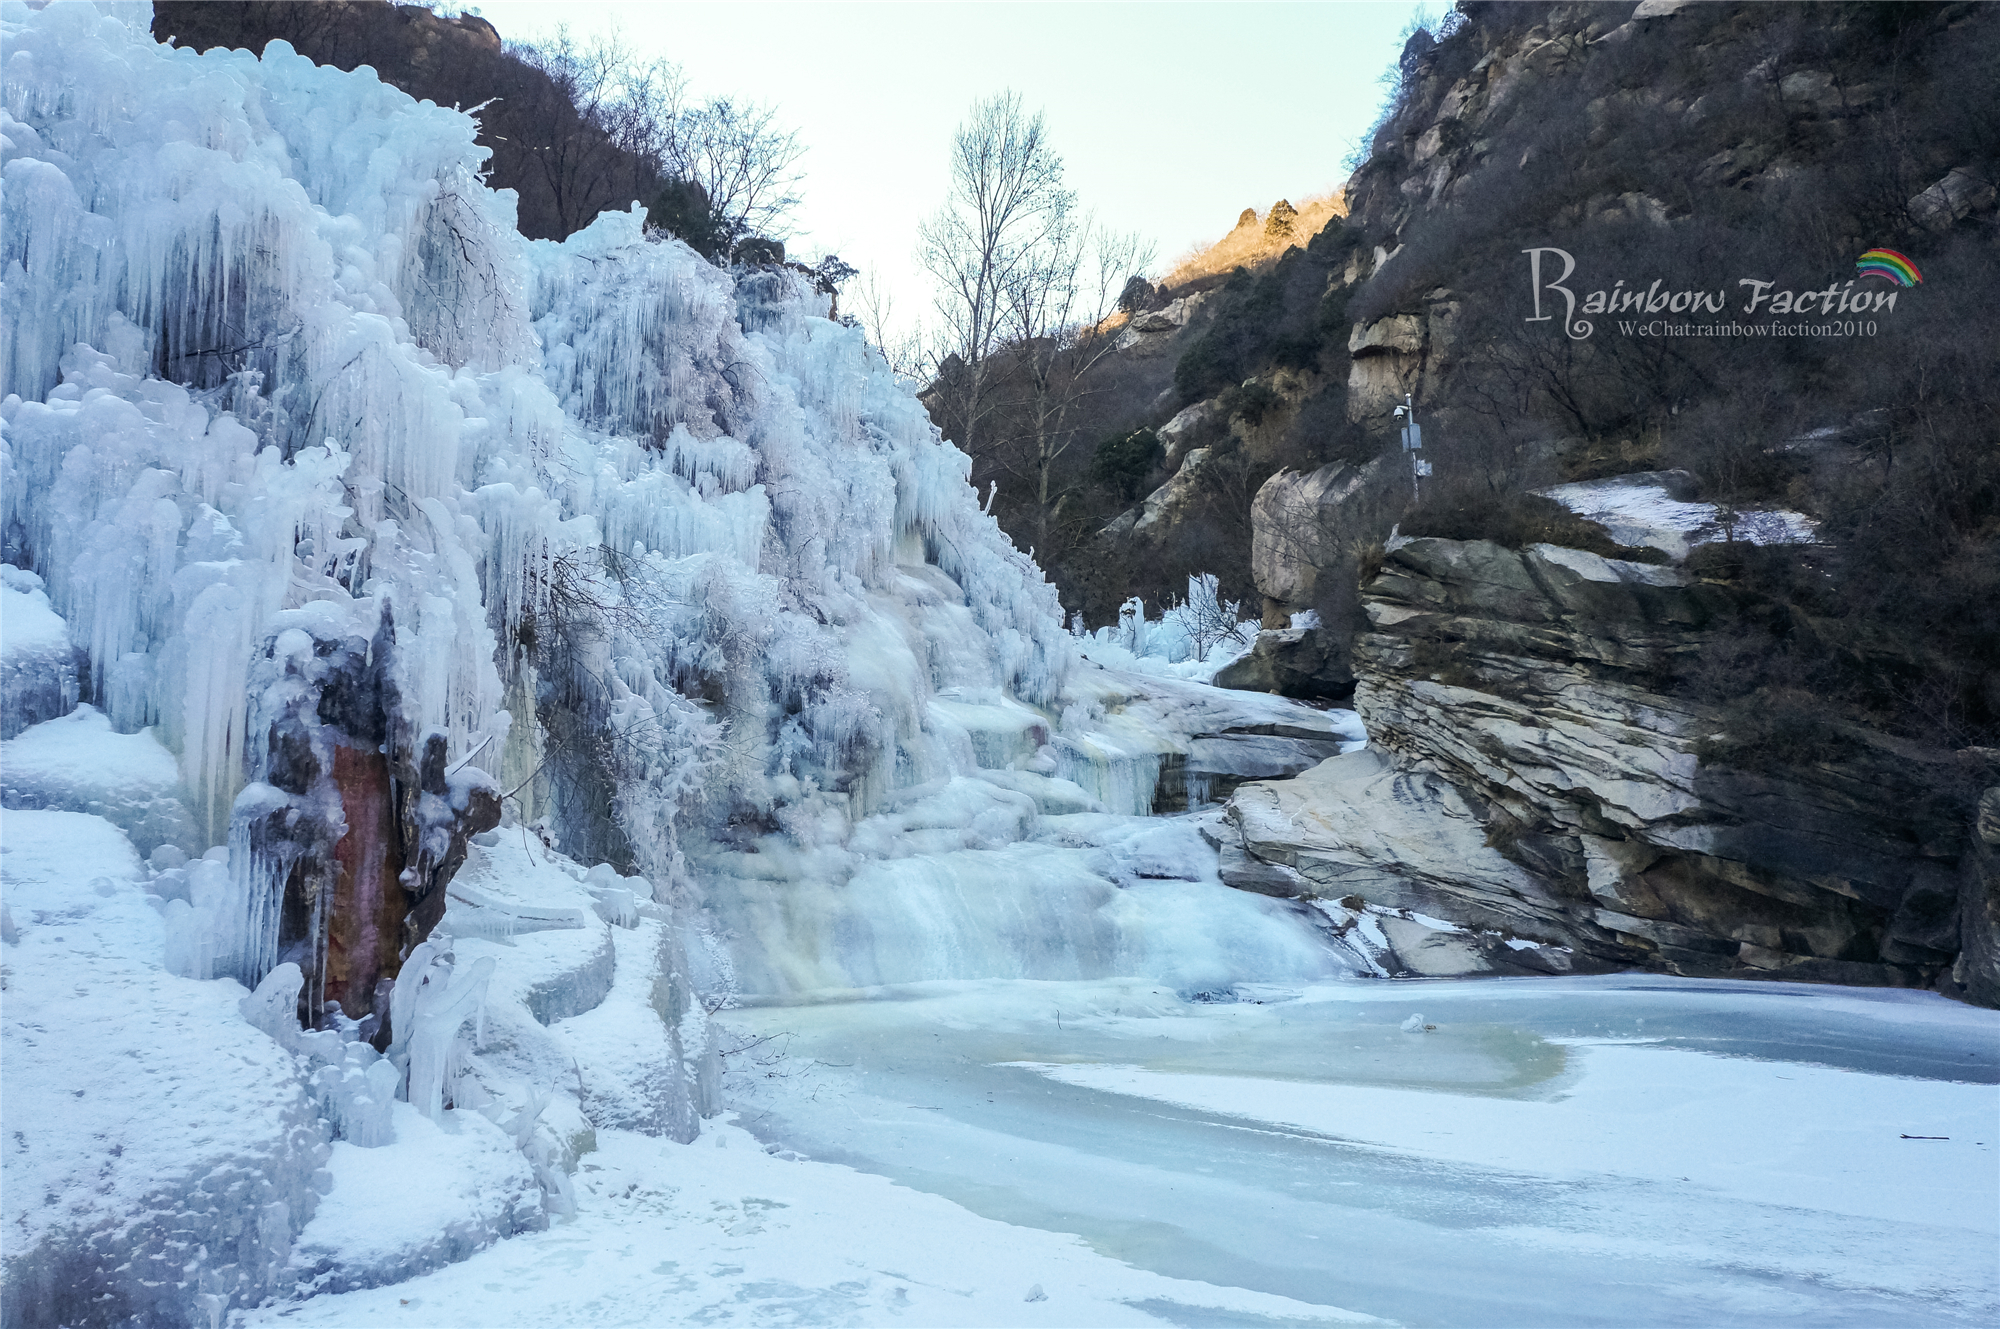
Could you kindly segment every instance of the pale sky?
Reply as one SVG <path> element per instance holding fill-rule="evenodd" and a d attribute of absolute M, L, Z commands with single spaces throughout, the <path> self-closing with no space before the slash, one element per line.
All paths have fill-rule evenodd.
<path fill-rule="evenodd" d="M 788 4 L 558 3 L 486 0 L 475 7 L 509 40 L 535 41 L 564 24 L 578 38 L 617 28 L 643 57 L 663 56 L 683 66 L 696 98 L 721 93 L 772 104 L 805 144 L 803 206 L 793 219 L 788 245 L 795 257 L 835 252 L 860 269 L 873 264 L 894 295 L 896 324 L 929 313 L 928 281 L 914 257 L 917 223 L 945 200 L 950 136 L 974 100 L 1010 87 L 1046 113 L 1050 133 L 1081 203 L 1113 230 L 1137 230 L 1157 245 L 1156 276 L 1191 246 L 1228 232 L 1241 210 L 1328 191 L 1344 180 L 1343 160 L 1376 115 L 1384 92 L 1377 79 L 1399 54 L 1399 34 L 1419 9 L 1411 3 Z"/>

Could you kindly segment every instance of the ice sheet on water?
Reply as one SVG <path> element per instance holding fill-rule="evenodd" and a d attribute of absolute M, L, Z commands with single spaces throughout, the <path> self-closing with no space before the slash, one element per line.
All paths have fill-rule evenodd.
<path fill-rule="evenodd" d="M 1687 1182 L 1750 1202 L 1896 1222 L 1941 1225 L 1994 1234 L 2000 1196 L 1991 1176 L 1970 1179 L 1962 1171 L 1969 1158 L 1888 1150 L 1880 1142 L 1901 1137 L 1900 1123 L 1913 1121 L 1970 1146 L 1989 1130 L 2000 1096 L 1992 1086 L 1864 1075 L 1803 1065 L 1775 1074 L 1767 1064 L 1641 1045 L 1576 1044 L 1568 1055 L 1568 1087 L 1549 1099 L 1505 1100 L 1391 1088 L 1171 1073 L 1133 1067 L 1036 1065 L 1036 1072 L 1065 1083 L 1208 1110 L 1279 1126 L 1326 1133 L 1432 1157 L 1570 1180 L 1602 1175 Z M 1446 1023 L 1431 1035 L 1438 1042 L 1466 1036 Z M 1728 1131 L 1713 1130 L 1718 1108 L 1727 1104 Z"/>
<path fill-rule="evenodd" d="M 982 1212 L 1088 1237 L 1136 1265 L 1365 1310 L 1405 1322 L 1659 1323 L 1737 1319 L 1980 1324 L 2000 1305 L 1990 1253 L 1995 1235 L 1994 1120 L 2000 1021 L 1930 994 L 1625 978 L 1425 984 L 1425 1033 L 1401 1032 L 1414 1001 L 1405 985 L 1333 982 L 1285 992 L 1243 984 L 1230 1002 L 1196 1002 L 1145 983 L 945 983 L 899 989 L 891 999 L 743 1009 L 724 1016 L 737 1040 L 780 1034 L 734 1084 L 759 1135 L 778 1149 L 840 1158 Z M 1956 1160 L 1912 1153 L 1916 1148 L 1958 1148 Z M 1919 1146 L 1904 1134 L 1951 1135 Z"/>

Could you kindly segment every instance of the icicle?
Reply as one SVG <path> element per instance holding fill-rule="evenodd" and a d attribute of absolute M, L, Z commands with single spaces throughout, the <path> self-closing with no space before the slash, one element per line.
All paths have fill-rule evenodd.
<path fill-rule="evenodd" d="M 245 1020 L 290 1050 L 301 1048 L 301 1030 L 298 1023 L 297 1003 L 305 979 L 298 965 L 288 962 L 274 967 L 258 985 L 254 992 L 239 1001 L 239 1008 Z"/>
<path fill-rule="evenodd" d="M 432 944 L 426 943 L 410 956 L 397 980 L 392 1006 L 397 1051 L 408 1052 L 407 1099 L 431 1120 L 441 1120 L 454 1040 L 467 1020 L 473 1018 L 484 999 L 496 962 L 485 956 L 460 975 L 445 961 L 443 949 L 424 950 Z"/>

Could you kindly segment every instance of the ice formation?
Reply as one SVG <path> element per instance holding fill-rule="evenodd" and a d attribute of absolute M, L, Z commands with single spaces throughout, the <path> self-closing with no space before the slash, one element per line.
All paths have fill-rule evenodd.
<path fill-rule="evenodd" d="M 1137 671 L 1206 682 L 1249 650 L 1259 630 L 1256 619 L 1240 617 L 1240 604 L 1219 599 L 1217 578 L 1211 573 L 1188 577 L 1186 598 L 1163 609 L 1158 619 L 1148 619 L 1145 601 L 1135 596 L 1121 606 L 1118 623 L 1087 632 L 1079 614 L 1071 626 L 1085 657 Z"/>
<path fill-rule="evenodd" d="M 573 1209 L 571 1171 L 599 1128 L 691 1139 L 716 1107 L 720 1054 L 706 1016 L 718 1002 L 938 978 L 1139 976 L 1209 993 L 1250 974 L 1308 980 L 1344 963 L 1303 910 L 1221 888 L 1197 830 L 1131 819 L 1203 805 L 1237 780 L 1298 770 L 1361 740 L 1350 719 L 1259 697 L 1220 701 L 1184 681 L 1233 621 L 1206 580 L 1165 627 L 1134 611 L 1122 642 L 1083 643 L 1063 629 L 1054 590 L 982 509 L 958 453 L 860 334 L 786 268 L 719 269 L 618 211 L 559 244 L 519 237 L 511 195 L 486 188 L 473 120 L 270 44 L 263 57 L 154 44 L 143 5 L 5 3 L 0 320 L 0 680 L 9 827 L 85 824 L 124 855 L 103 880 L 134 986 L 206 1008 L 267 1050 L 245 1082 L 288 1152 L 251 1237 L 132 1274 L 142 1213 L 201 1208 L 213 1134 L 154 1164 L 160 1206 L 78 1198 L 9 1248 L 7 1321 L 208 1318 L 268 1296 L 400 1279 Z M 11 980 L 51 987 L 101 961 L 53 877 L 28 887 L 10 854 L 5 942 L 39 958 Z M 7 1167 L 10 1232 L 22 1174 L 55 1180 L 118 1168 L 112 1138 L 49 1133 Z M 41 1034 L 10 1022 L 10 1086 L 55 1035 L 82 1039 L 92 1010 L 48 1003 Z M 1139 682 L 1079 657 L 1119 653 L 1160 668 Z M 59 1284 L 81 1298 L 67 1311 L 34 1291 Z"/>
<path fill-rule="evenodd" d="M 280 959 L 274 893 L 311 843 L 296 834 L 274 849 L 244 829 L 258 817 L 320 818 L 330 840 L 344 824 L 324 781 L 273 769 L 301 759 L 261 732 L 309 691 L 320 713 L 348 704 L 328 690 L 326 656 L 351 644 L 388 703 L 391 748 L 440 733 L 453 768 L 475 759 L 514 790 L 519 814 L 579 848 L 612 849 L 666 890 L 682 880 L 675 831 L 692 803 L 714 823 L 830 801 L 861 814 L 919 769 L 940 773 L 953 762 L 924 709 L 940 683 L 1043 704 L 1055 696 L 1069 657 L 1050 587 L 977 508 L 965 467 L 855 330 L 825 320 L 823 302 L 784 270 L 730 274 L 642 231 L 639 213 L 609 214 L 565 244 L 524 242 L 511 227 L 511 196 L 484 188 L 472 122 L 375 82 L 311 65 L 279 42 L 263 58 L 158 48 L 124 15 L 64 3 L 10 16 L 7 74 L 5 452 L 9 597 L 25 597 L 8 655 L 46 653 L 57 613 L 86 664 L 83 688 L 120 734 L 149 727 L 177 757 L 199 847 L 231 836 L 252 912 L 241 948 L 217 961 L 253 987 Z M 612 736 L 590 751 L 542 721 L 557 708 Z M 589 780 L 612 791 L 609 809 L 575 810 L 563 792 Z M 418 837 L 434 861 L 443 807 Z M 298 741 L 323 742 L 315 714 Z"/>
<path fill-rule="evenodd" d="M 664 976 L 681 975 L 693 886 L 681 845 L 755 822 L 860 820 L 902 787 L 972 767 L 962 728 L 940 725 L 928 706 L 942 688 L 1030 715 L 1055 699 L 1072 654 L 1050 586 L 979 509 L 958 454 L 856 330 L 828 320 L 824 300 L 783 269 L 727 273 L 615 212 L 563 244 L 525 242 L 512 227 L 512 196 L 486 188 L 472 120 L 271 45 L 263 58 L 155 45 L 141 5 L 6 6 L 1 478 L 6 568 L 2 682 L 10 730 L 10 802 L 106 815 L 154 855 L 161 964 L 191 981 L 233 978 L 252 990 L 244 1014 L 298 1055 L 338 1138 L 364 1146 L 390 1139 L 386 1078 L 435 1120 L 470 1052 L 492 957 L 443 962 L 452 906 L 474 934 L 498 911 L 445 896 L 487 802 L 548 845 L 625 869 L 586 898 L 610 922 L 646 927 Z M 699 1099 L 701 1012 L 680 977 L 660 1045 L 692 1063 L 676 1093 Z M 118 779 L 52 767 L 37 754 L 91 745 L 110 754 Z"/>

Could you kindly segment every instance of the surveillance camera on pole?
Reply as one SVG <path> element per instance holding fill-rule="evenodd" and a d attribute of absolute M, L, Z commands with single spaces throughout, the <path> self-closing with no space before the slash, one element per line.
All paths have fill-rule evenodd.
<path fill-rule="evenodd" d="M 1394 407 L 1394 415 L 1397 420 L 1406 422 L 1400 430 L 1401 443 L 1404 450 L 1412 455 L 1412 472 L 1413 500 L 1420 499 L 1419 477 L 1432 474 L 1432 466 L 1415 455 L 1422 447 L 1422 430 L 1415 417 L 1413 396 L 1406 393 L 1405 404 Z"/>

